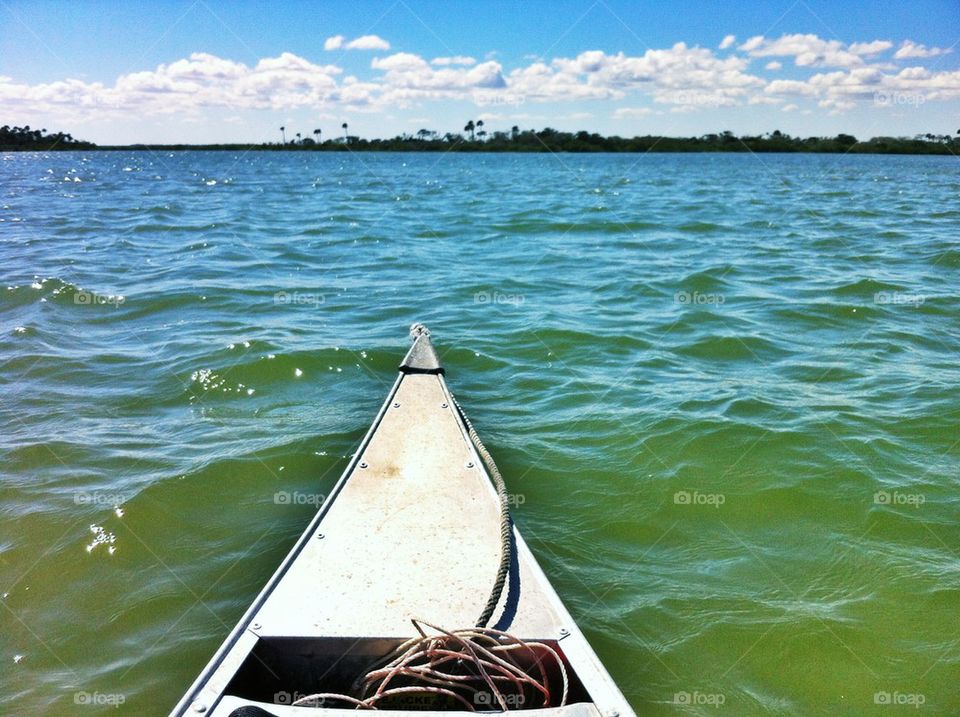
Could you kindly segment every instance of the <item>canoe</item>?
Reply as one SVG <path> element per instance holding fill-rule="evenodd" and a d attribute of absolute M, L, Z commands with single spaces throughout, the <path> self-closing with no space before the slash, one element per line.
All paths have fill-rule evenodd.
<path fill-rule="evenodd" d="M 448 388 L 441 363 L 425 326 L 413 325 L 413 344 L 400 365 L 399 376 L 345 471 L 286 558 L 171 714 L 222 717 L 303 717 L 368 708 L 391 714 L 413 710 L 430 713 L 528 711 L 540 717 L 633 717 L 633 711 L 557 595 L 505 510 L 520 497 L 508 494 L 495 464 Z"/>

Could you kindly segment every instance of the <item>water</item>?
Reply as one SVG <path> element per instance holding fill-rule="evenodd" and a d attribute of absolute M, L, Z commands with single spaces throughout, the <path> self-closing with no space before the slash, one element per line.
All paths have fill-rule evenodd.
<path fill-rule="evenodd" d="M 943 715 L 960 710 L 958 500 L 960 165 L 952 158 L 708 155 L 585 156 L 160 153 L 5 155 L 0 162 L 0 448 L 3 472 L 0 523 L 0 712 L 7 714 L 117 714 L 166 715 L 307 524 L 316 506 L 275 504 L 276 491 L 325 492 L 333 484 L 385 396 L 413 320 L 431 326 L 455 390 L 504 469 L 511 491 L 525 496 L 516 519 L 555 586 L 640 714 L 889 715 L 887 700 Z"/>

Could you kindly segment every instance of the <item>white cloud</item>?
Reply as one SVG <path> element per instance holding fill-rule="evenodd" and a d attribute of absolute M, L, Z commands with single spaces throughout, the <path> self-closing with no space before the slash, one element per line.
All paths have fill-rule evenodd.
<path fill-rule="evenodd" d="M 862 56 L 848 49 L 840 40 L 824 40 L 814 35 L 792 34 L 794 35 L 783 35 L 775 40 L 765 38 L 761 36 L 754 37 L 739 47 L 753 57 L 792 57 L 795 64 L 799 67 L 857 67 L 864 64 Z"/>
<path fill-rule="evenodd" d="M 586 51 L 573 58 L 556 58 L 550 64 L 536 63 L 512 72 L 507 76 L 508 87 L 535 101 L 551 101 L 581 99 L 620 99 L 632 92 L 647 92 L 656 102 L 707 106 L 735 104 L 737 99 L 746 96 L 752 88 L 763 86 L 763 79 L 743 72 L 749 62 L 744 58 L 736 56 L 719 59 L 708 49 L 678 43 L 670 48 L 661 50 L 647 50 L 642 56 L 629 56 L 622 53 L 610 55 L 598 50 Z"/>
<path fill-rule="evenodd" d="M 112 87 L 74 80 L 29 86 L 0 82 L 0 103 L 26 106 L 38 111 L 73 108 L 72 114 L 94 113 L 98 115 L 125 113 L 138 115 L 188 113 L 212 106 L 234 109 L 281 109 L 308 106 L 316 107 L 338 102 L 341 95 L 336 78 L 341 68 L 329 65 L 317 65 L 290 53 L 283 53 L 278 57 L 262 59 L 253 67 L 204 53 L 192 53 L 189 58 L 158 66 L 155 70 L 136 72 L 120 76 Z"/>
<path fill-rule="evenodd" d="M 920 67 L 905 68 L 894 75 L 875 67 L 863 67 L 815 74 L 803 81 L 791 80 L 774 80 L 766 86 L 765 93 L 782 97 L 807 97 L 817 99 L 819 106 L 834 113 L 852 109 L 859 102 L 868 102 L 876 106 L 917 107 L 928 101 L 960 99 L 960 70 L 936 72 Z"/>
<path fill-rule="evenodd" d="M 785 101 L 778 97 L 758 94 L 749 98 L 748 105 L 777 105 L 781 104 Z"/>
<path fill-rule="evenodd" d="M 725 36 L 719 45 L 719 49 L 727 49 L 735 43 L 736 39 L 735 35 L 730 34 Z"/>
<path fill-rule="evenodd" d="M 877 40 L 847 45 L 837 40 L 825 40 L 814 34 L 786 34 L 774 40 L 760 36 L 752 37 L 738 48 L 753 57 L 785 57 L 792 56 L 796 65 L 800 67 L 834 67 L 851 68 L 863 66 L 865 62 L 863 57 L 875 55 L 892 47 L 892 43 L 885 40 Z"/>
<path fill-rule="evenodd" d="M 774 71 L 780 70 L 782 67 L 782 63 L 778 61 L 770 61 L 765 65 L 765 69 L 769 70 Z"/>
<path fill-rule="evenodd" d="M 376 35 L 364 35 L 346 43 L 345 48 L 351 50 L 390 50 L 390 43 Z"/>
<path fill-rule="evenodd" d="M 388 71 L 414 71 L 416 70 L 433 71 L 425 60 L 417 55 L 409 53 L 400 52 L 385 58 L 374 58 L 371 63 L 371 68 Z"/>
<path fill-rule="evenodd" d="M 651 108 L 645 107 L 622 107 L 616 109 L 613 114 L 613 119 L 630 119 L 642 117 L 650 115 L 654 112 Z"/>
<path fill-rule="evenodd" d="M 788 104 L 786 105 L 782 106 L 781 111 L 786 112 L 790 112 L 795 111 L 800 108 L 799 107 L 798 105 L 794 104 Z"/>
<path fill-rule="evenodd" d="M 776 95 L 803 96 L 810 96 L 816 94 L 816 89 L 805 81 L 791 80 L 774 80 L 767 84 L 765 88 L 765 92 Z"/>
<path fill-rule="evenodd" d="M 871 42 L 853 43 L 849 45 L 848 49 L 855 54 L 869 56 L 878 54 L 889 49 L 893 46 L 892 42 L 884 40 L 875 40 Z"/>
<path fill-rule="evenodd" d="M 353 50 L 386 50 L 390 49 L 390 43 L 376 35 L 365 35 L 349 41 L 342 35 L 335 35 L 326 39 L 324 43 L 324 49 L 330 51 L 342 49 Z"/>
<path fill-rule="evenodd" d="M 379 91 L 378 101 L 383 105 L 405 107 L 418 102 L 446 99 L 472 100 L 475 104 L 520 104 L 524 101 L 523 97 L 509 99 L 501 65 L 494 61 L 487 61 L 471 67 L 434 67 L 419 55 L 401 52 L 384 58 L 374 58 L 370 67 L 385 73 L 375 81 Z"/>
<path fill-rule="evenodd" d="M 919 58 L 925 58 L 938 56 L 951 52 L 952 48 L 927 47 L 921 44 L 916 43 L 911 40 L 905 40 L 894 55 L 894 59 Z"/>
<path fill-rule="evenodd" d="M 456 65 L 469 66 L 475 65 L 477 61 L 475 58 L 467 56 L 453 56 L 451 57 L 438 57 L 431 60 L 431 64 L 442 66 Z"/>

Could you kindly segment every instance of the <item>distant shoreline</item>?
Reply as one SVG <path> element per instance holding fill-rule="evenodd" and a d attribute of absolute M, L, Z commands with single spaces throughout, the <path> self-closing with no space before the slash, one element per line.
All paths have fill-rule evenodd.
<path fill-rule="evenodd" d="M 44 148 L 0 147 L 0 153 L 100 152 L 149 151 L 187 152 L 192 151 L 233 152 L 323 152 L 346 153 L 364 152 L 375 153 L 433 153 L 524 154 L 675 154 L 745 154 L 749 153 L 776 154 L 836 154 L 933 156 L 960 156 L 960 147 L 953 151 L 949 149 L 887 149 L 871 148 L 844 150 L 823 149 L 819 150 L 749 149 L 665 149 L 655 148 L 644 150 L 582 150 L 560 149 L 524 150 L 517 149 L 477 150 L 402 148 L 398 149 L 372 148 L 352 148 L 342 147 L 333 149 L 285 148 L 278 146 L 238 145 L 125 145 L 78 148 L 68 147 Z"/>
<path fill-rule="evenodd" d="M 356 146 L 339 145 L 331 147 L 282 146 L 274 144 L 226 144 L 220 145 L 164 144 L 104 145 L 80 147 L 63 146 L 51 147 L 9 147 L 0 145 L 0 153 L 23 152 L 85 152 L 152 151 L 186 152 L 191 151 L 237 152 L 295 152 L 300 153 L 323 152 L 345 153 L 368 152 L 403 153 L 445 153 L 528 154 L 560 153 L 565 154 L 725 154 L 729 153 L 786 154 L 843 154 L 938 156 L 960 156 L 960 142 L 953 146 L 924 143 L 922 147 L 900 145 L 882 146 L 869 143 L 859 143 L 855 146 L 802 149 L 740 146 L 731 148 L 676 146 L 672 142 L 646 148 L 625 149 L 545 147 L 539 148 L 500 148 L 439 146 L 418 146 L 386 147 L 375 144 Z"/>
<path fill-rule="evenodd" d="M 763 135 L 741 137 L 727 131 L 692 137 L 638 136 L 633 137 L 605 136 L 584 131 L 573 133 L 546 128 L 539 131 L 513 129 L 509 132 L 478 133 L 467 136 L 450 133 L 443 135 L 422 129 L 415 135 L 404 135 L 387 139 L 366 139 L 354 136 L 344 136 L 320 142 L 307 138 L 281 143 L 221 143 L 194 144 L 174 143 L 101 145 L 75 140 L 69 134 L 45 135 L 28 127 L 0 134 L 0 152 L 29 151 L 186 151 L 350 152 L 523 153 L 787 153 L 852 154 L 960 155 L 960 136 L 923 134 L 912 137 L 875 137 L 864 142 L 849 134 L 839 134 L 834 137 L 795 137 L 776 131 Z"/>

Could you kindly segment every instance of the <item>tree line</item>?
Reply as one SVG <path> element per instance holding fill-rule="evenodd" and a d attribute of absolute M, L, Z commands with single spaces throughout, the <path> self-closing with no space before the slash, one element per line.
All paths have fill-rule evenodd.
<path fill-rule="evenodd" d="M 96 146 L 92 143 L 74 139 L 71 134 L 62 132 L 48 133 L 46 128 L 40 129 L 33 129 L 28 125 L 22 127 L 5 125 L 0 128 L 0 151 L 32 150 L 37 151 L 92 149 Z"/>
<path fill-rule="evenodd" d="M 522 130 L 516 125 L 508 131 L 486 132 L 482 119 L 466 123 L 463 133 L 441 133 L 425 128 L 413 133 L 405 133 L 392 138 L 368 139 L 347 135 L 339 137 L 321 142 L 303 141 L 283 145 L 289 149 L 309 149 L 323 151 L 427 151 L 494 152 L 731 152 L 926 154 L 960 154 L 960 131 L 954 136 L 929 133 L 906 137 L 880 136 L 862 141 L 852 135 L 843 133 L 830 137 L 795 137 L 777 130 L 761 135 L 736 135 L 731 130 L 688 137 L 649 135 L 627 137 L 602 135 L 586 131 L 566 132 L 547 127 L 541 130 Z M 252 147 L 268 149 L 277 145 L 260 145 Z"/>
<path fill-rule="evenodd" d="M 960 155 L 960 129 L 956 136 L 928 133 L 907 137 L 881 136 L 862 141 L 851 135 L 842 133 L 832 137 L 795 137 L 777 130 L 765 134 L 738 136 L 729 130 L 688 137 L 646 135 L 629 137 L 605 136 L 587 131 L 567 132 L 551 128 L 522 130 L 516 125 L 505 131 L 488 132 L 483 120 L 468 120 L 461 133 L 441 133 L 427 128 L 389 138 L 368 139 L 349 134 L 349 123 L 341 123 L 342 134 L 325 138 L 321 128 L 306 132 L 292 132 L 288 139 L 286 126 L 280 126 L 280 141 L 255 144 L 143 144 L 116 146 L 99 146 L 79 140 L 61 132 L 48 135 L 46 129 L 33 130 L 29 127 L 0 127 L 0 150 L 154 149 L 175 150 L 203 149 L 212 150 L 376 151 L 539 152 L 736 152 L 922 154 Z"/>

